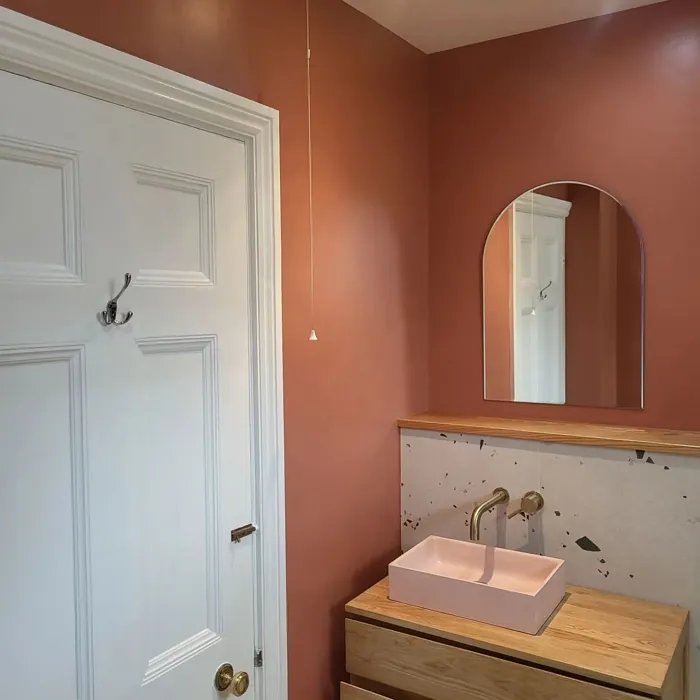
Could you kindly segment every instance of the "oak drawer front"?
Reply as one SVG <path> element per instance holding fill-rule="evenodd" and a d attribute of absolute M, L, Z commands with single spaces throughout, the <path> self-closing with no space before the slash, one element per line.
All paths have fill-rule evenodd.
<path fill-rule="evenodd" d="M 380 695 L 363 689 L 356 686 L 344 683 L 341 683 L 340 696 L 340 700 L 389 700 L 386 696 Z"/>
<path fill-rule="evenodd" d="M 640 700 L 640 696 L 509 661 L 354 620 L 346 619 L 346 663 L 348 672 L 398 689 L 408 691 L 431 700 L 534 700 Z"/>

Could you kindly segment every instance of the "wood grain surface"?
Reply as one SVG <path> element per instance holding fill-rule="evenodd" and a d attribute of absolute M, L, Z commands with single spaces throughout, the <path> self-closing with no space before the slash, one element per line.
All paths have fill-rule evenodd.
<path fill-rule="evenodd" d="M 401 690 L 411 691 L 431 700 L 453 700 L 457 698 L 485 700 L 554 700 L 639 700 L 639 696 L 630 693 L 515 662 L 374 625 L 348 619 L 346 623 L 346 662 L 348 671 Z"/>
<path fill-rule="evenodd" d="M 340 694 L 340 700 L 387 700 L 386 696 L 379 695 L 356 686 L 345 683 L 341 683 Z"/>
<path fill-rule="evenodd" d="M 539 635 L 530 635 L 392 601 L 388 597 L 388 579 L 384 579 L 345 606 L 347 614 L 495 653 L 661 698 L 669 670 L 679 647 L 684 647 L 687 640 L 688 611 L 680 608 L 576 587 L 567 587 L 568 598 Z M 348 669 L 352 674 L 365 675 L 359 670 Z"/>
<path fill-rule="evenodd" d="M 354 674 L 349 674 L 350 684 L 358 688 L 373 693 L 383 699 L 388 698 L 391 700 L 426 700 L 424 697 L 410 692 L 393 688 L 381 683 L 358 676 Z"/>
<path fill-rule="evenodd" d="M 700 456 L 700 433 L 694 432 L 575 423 L 480 417 L 461 417 L 425 414 L 398 420 L 398 427 L 405 428 L 532 440 L 546 442 L 653 451 L 657 452 Z"/>
<path fill-rule="evenodd" d="M 688 687 L 689 651 L 688 642 L 683 647 L 679 646 L 677 650 L 666 678 L 662 695 L 662 700 L 687 700 Z"/>

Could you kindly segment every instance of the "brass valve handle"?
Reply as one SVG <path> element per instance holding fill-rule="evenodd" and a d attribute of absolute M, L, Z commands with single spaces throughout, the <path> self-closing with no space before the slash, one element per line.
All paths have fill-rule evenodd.
<path fill-rule="evenodd" d="M 520 514 L 527 515 L 532 515 L 540 511 L 544 506 L 544 498 L 540 493 L 533 491 L 528 491 L 522 498 L 518 509 L 508 515 L 508 520 Z"/>

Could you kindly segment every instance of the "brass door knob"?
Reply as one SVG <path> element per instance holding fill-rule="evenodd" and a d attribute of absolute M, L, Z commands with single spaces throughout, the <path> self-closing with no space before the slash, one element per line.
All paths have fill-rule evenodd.
<path fill-rule="evenodd" d="M 235 673 L 233 677 L 231 693 L 237 697 L 244 695 L 248 689 L 250 684 L 248 673 L 241 671 Z"/>
<path fill-rule="evenodd" d="M 223 691 L 230 690 L 232 695 L 239 697 L 246 693 L 249 687 L 250 683 L 249 677 L 247 673 L 242 671 L 234 672 L 233 667 L 229 664 L 223 664 L 217 671 L 215 675 L 214 684 L 218 691 Z"/>
<path fill-rule="evenodd" d="M 225 691 L 230 687 L 233 680 L 234 671 L 231 664 L 224 664 L 220 666 L 215 675 L 214 684 L 218 691 Z"/>

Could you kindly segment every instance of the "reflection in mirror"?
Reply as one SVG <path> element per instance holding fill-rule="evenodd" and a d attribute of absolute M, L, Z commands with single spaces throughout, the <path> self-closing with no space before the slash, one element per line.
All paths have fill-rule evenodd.
<path fill-rule="evenodd" d="M 641 240 L 629 214 L 612 196 L 592 186 L 565 181 L 540 187 L 523 194 L 504 210 L 489 233 L 483 256 L 484 342 L 484 394 L 486 399 L 599 407 L 642 408 L 643 394 L 643 256 Z"/>

